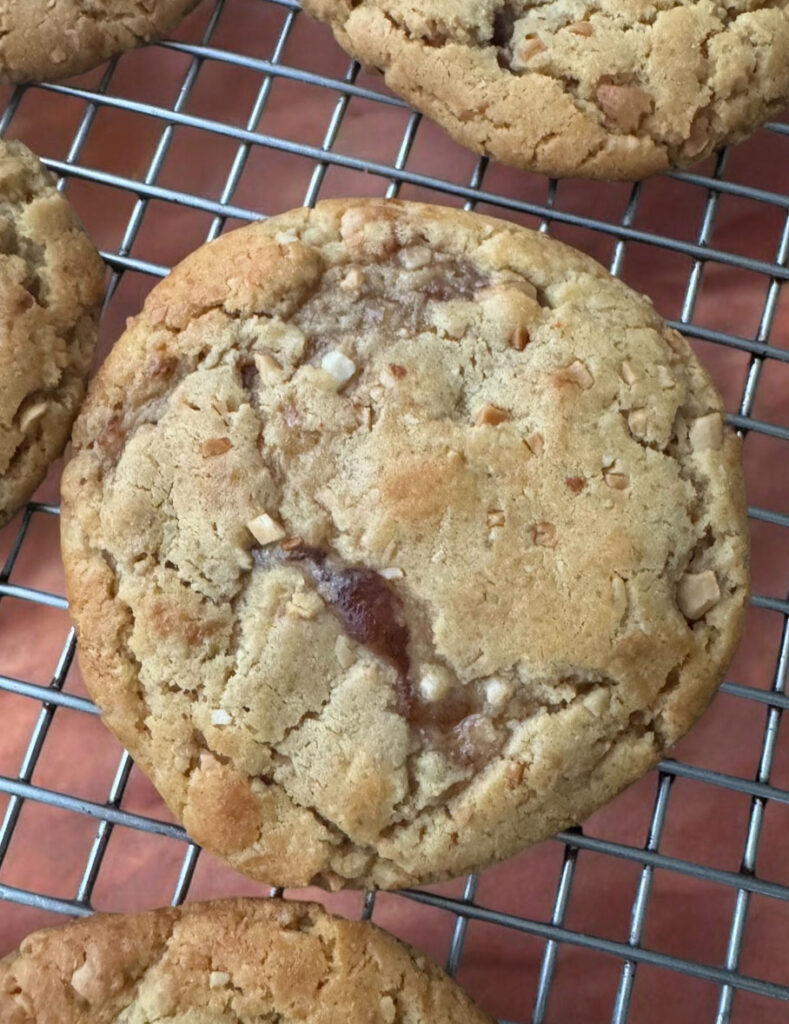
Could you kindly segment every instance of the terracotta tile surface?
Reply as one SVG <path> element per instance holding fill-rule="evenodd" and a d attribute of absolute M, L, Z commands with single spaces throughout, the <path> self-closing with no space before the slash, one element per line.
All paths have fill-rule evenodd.
<path fill-rule="evenodd" d="M 402 107 L 355 96 L 347 107 L 333 147 L 347 165 L 317 165 L 300 147 L 321 147 L 338 95 L 319 85 L 274 77 L 256 130 L 280 146 L 253 145 L 232 195 L 222 195 L 240 143 L 227 132 L 247 125 L 265 76 L 262 69 L 210 59 L 202 65 L 187 96 L 178 97 L 191 62 L 186 52 L 157 46 L 121 59 L 92 122 L 85 124 L 86 99 L 69 91 L 27 90 L 6 130 L 52 160 L 65 160 L 81 122 L 86 131 L 77 164 L 104 175 L 104 184 L 69 175 L 67 191 L 102 250 L 167 267 L 203 241 L 212 226 L 213 212 L 172 201 L 172 190 L 235 206 L 222 229 L 239 225 L 245 211 L 269 215 L 302 203 L 311 181 L 320 182 L 319 195 L 382 195 L 391 180 L 356 167 L 358 158 L 392 166 L 412 115 Z M 788 135 L 764 130 L 729 154 L 725 179 L 778 195 L 773 203 L 733 193 L 721 194 L 704 242 L 724 258 L 713 258 L 700 273 L 697 301 L 683 312 L 703 329 L 763 341 L 765 301 L 773 302 L 770 344 L 785 354 L 789 348 L 789 299 L 778 295 L 765 269 L 786 242 Z M 746 385 L 756 392 L 749 414 L 776 427 L 778 437 L 753 430 L 744 443 L 750 503 L 786 516 L 789 512 L 789 361 L 771 358 L 756 367 L 741 347 L 694 341 L 733 413 L 738 411 Z M 660 867 L 655 871 L 641 938 L 644 947 L 682 960 L 719 967 L 725 962 L 737 894 L 733 887 Z M 546 180 L 491 165 L 481 187 L 523 204 L 519 213 L 482 200 L 477 208 L 537 227 L 531 205 L 549 202 L 566 217 L 552 222 L 551 232 L 608 263 L 616 255 L 617 231 L 631 199 L 630 186 L 564 182 L 550 196 Z M 68 900 L 76 896 L 96 834 L 96 821 L 86 815 L 26 801 L 0 866 L 0 884 Z M 664 855 L 729 873 L 739 871 L 751 809 L 749 794 L 681 776 L 672 786 L 659 848 Z M 542 938 L 474 919 L 468 929 L 458 977 L 491 1013 L 515 1021 L 530 1021 L 546 946 Z M 258 0 L 228 0 L 214 28 L 210 46 L 255 59 L 271 59 L 281 31 L 292 20 L 280 62 L 318 76 L 343 79 L 349 64 L 324 29 L 288 13 L 288 5 Z M 32 776 L 34 784 L 101 804 L 107 799 L 121 751 L 95 716 L 62 708 L 54 714 Z M 169 902 L 186 848 L 180 840 L 120 827 L 112 832 L 91 899 L 97 909 L 135 909 Z M 747 780 L 756 778 L 765 733 L 766 705 L 723 692 L 674 754 L 680 762 Z M 578 855 L 564 924 L 575 933 L 626 943 L 642 867 L 600 852 L 584 850 Z M 47 685 L 56 668 L 69 627 L 67 612 L 6 595 L 0 599 L 0 676 Z M 591 1024 L 610 1020 L 624 962 L 608 952 L 562 943 L 557 951 L 553 983 L 542 1020 Z M 565 847 L 552 840 L 482 875 L 475 902 L 484 908 L 543 923 L 551 921 Z M 715 1018 L 721 988 L 712 982 L 642 964 L 634 976 L 629 1021 L 693 1024 Z M 644 183 L 631 225 L 636 231 L 694 245 L 703 227 L 708 192 L 697 184 L 665 177 Z M 620 270 L 627 281 L 650 294 L 666 317 L 681 317 L 693 253 L 640 238 L 623 246 Z M 744 974 L 789 987 L 789 903 L 759 894 L 748 905 L 739 966 Z M 414 177 L 400 188 L 401 197 L 462 204 L 464 197 L 437 192 L 423 176 L 436 176 L 465 187 L 476 161 L 427 122 L 420 123 L 405 167 Z M 781 792 L 766 807 L 755 866 L 758 878 L 789 887 L 789 737 L 786 723 L 778 725 L 771 781 Z M 376 900 L 374 920 L 444 961 L 455 925 L 453 915 L 386 893 Z M 779 611 L 753 607 L 745 639 L 728 679 L 763 692 L 774 684 L 785 618 Z M 640 849 L 647 839 L 658 776 L 653 772 L 586 823 L 584 834 Z M 63 590 L 55 517 L 41 510 L 33 515 L 9 582 L 59 595 Z M 752 519 L 754 592 L 785 601 L 789 579 L 789 528 Z M 16 779 L 42 708 L 38 701 L 0 689 L 0 775 Z M 122 277 L 103 321 L 102 355 L 149 290 L 155 278 L 132 268 Z M 111 176 L 143 181 L 168 120 L 145 115 L 140 104 L 171 111 L 177 100 L 186 119 L 174 127 L 155 185 L 161 190 L 143 204 Z M 268 892 L 202 855 L 188 898 Z M 41 909 L 0 901 L 0 957 L 33 928 L 62 919 Z M 789 1020 L 787 1004 L 750 992 L 736 993 L 729 1018 L 738 1024 L 776 1024 Z M 165 822 L 168 816 L 148 781 L 134 769 L 122 800 L 124 809 Z M 214 6 L 209 1 L 188 18 L 176 38 L 194 44 L 203 38 Z M 313 894 L 342 913 L 359 914 L 362 896 Z M 8 557 L 20 520 L 0 533 L 0 559 Z M 76 663 L 67 672 L 66 693 L 85 695 Z M 57 500 L 57 466 L 37 497 Z M 103 69 L 79 79 L 79 89 L 98 89 Z M 384 94 L 378 78 L 362 72 L 356 84 Z M 126 251 L 123 236 L 134 214 L 140 227 Z M 225 134 L 208 133 L 194 118 L 213 121 Z M 572 222 L 574 216 L 593 218 L 600 230 Z M 437 890 L 458 897 L 462 881 Z M 730 255 L 751 261 L 747 269 L 731 263 Z M 10 801 L 0 793 L 0 814 Z"/>

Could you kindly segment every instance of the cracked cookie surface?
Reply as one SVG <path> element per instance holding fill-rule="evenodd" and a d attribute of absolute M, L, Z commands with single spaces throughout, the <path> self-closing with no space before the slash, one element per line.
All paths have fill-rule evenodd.
<path fill-rule="evenodd" d="M 317 905 L 273 900 L 236 899 L 153 911 L 135 915 L 104 915 L 27 936 L 17 953 L 0 962 L 0 1024 L 179 1024 L 255 1024 L 266 1020 L 283 1024 L 494 1024 L 432 961 L 368 923 L 353 922 L 330 916 Z"/>
<path fill-rule="evenodd" d="M 82 398 L 97 339 L 98 307 L 103 289 L 104 265 L 67 200 L 56 189 L 55 180 L 30 151 L 19 142 L 0 142 L 0 526 L 4 525 L 35 491 L 53 460 L 61 454 Z"/>
<path fill-rule="evenodd" d="M 390 88 L 439 123 L 460 143 L 500 161 L 555 176 L 579 176 L 631 180 L 700 160 L 724 143 L 738 141 L 789 103 L 789 0 L 438 0 L 426 6 L 407 0 L 303 0 L 304 9 L 329 23 L 340 45 L 356 58 L 383 71 Z"/>
<path fill-rule="evenodd" d="M 147 43 L 171 30 L 200 0 L 22 0 L 0 0 L 0 82 L 51 81 L 88 71 L 114 56 Z"/>
<path fill-rule="evenodd" d="M 651 306 L 582 254 L 518 226 L 454 210 L 381 200 L 327 202 L 231 233 L 193 254 L 154 290 L 96 378 L 75 429 L 75 454 L 64 475 L 62 537 L 68 589 L 85 679 L 108 724 L 135 756 L 192 835 L 239 870 L 271 883 L 396 886 L 447 877 L 502 858 L 583 818 L 643 772 L 690 726 L 715 691 L 739 637 L 747 592 L 747 548 L 739 441 L 724 425 L 720 398 L 685 340 L 661 321 Z"/>

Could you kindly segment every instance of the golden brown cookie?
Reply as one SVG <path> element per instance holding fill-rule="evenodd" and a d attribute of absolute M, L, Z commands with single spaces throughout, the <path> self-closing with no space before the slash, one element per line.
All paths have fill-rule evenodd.
<path fill-rule="evenodd" d="M 64 447 L 84 391 L 97 340 L 98 309 L 103 289 L 104 265 L 67 200 L 56 189 L 55 180 L 28 149 L 18 142 L 0 143 L 0 527 L 26 502 Z"/>
<path fill-rule="evenodd" d="M 111 57 L 149 42 L 173 28 L 200 0 L 57 0 L 0 0 L 0 81 L 13 82 L 60 79 L 92 69 Z"/>
<path fill-rule="evenodd" d="M 506 163 L 552 175 L 632 180 L 702 159 L 722 144 L 740 140 L 789 102 L 789 0 L 726 0 L 542 0 L 438 0 L 426 5 L 406 0 L 303 0 L 304 9 L 329 23 L 340 45 L 356 58 L 383 71 L 389 87 L 443 126 L 459 143 Z"/>
<path fill-rule="evenodd" d="M 17 954 L 0 962 L 0 1024 L 111 1024 L 118 1021 L 140 1024 L 259 1024 L 263 1021 L 296 1024 L 494 1024 L 433 962 L 370 924 L 330 917 L 319 905 L 271 900 L 237 899 L 162 909 L 135 915 L 100 915 L 62 927 L 34 933 L 24 940 Z"/>
<path fill-rule="evenodd" d="M 504 857 L 586 816 L 647 769 L 690 726 L 714 693 L 741 633 L 747 586 L 747 552 L 740 442 L 723 423 L 721 399 L 684 339 L 664 324 L 650 305 L 582 254 L 519 226 L 455 210 L 379 200 L 342 200 L 296 211 L 224 236 L 186 259 L 150 296 L 96 378 L 75 431 L 75 456 L 63 476 L 63 555 L 84 676 L 108 724 L 138 760 L 192 836 L 245 873 L 274 883 L 397 886 L 450 876 Z"/>

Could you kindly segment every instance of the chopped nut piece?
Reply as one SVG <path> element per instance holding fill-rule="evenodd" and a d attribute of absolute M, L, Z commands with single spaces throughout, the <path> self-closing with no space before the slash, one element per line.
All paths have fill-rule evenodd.
<path fill-rule="evenodd" d="M 648 429 L 647 416 L 647 409 L 632 409 L 628 417 L 628 426 L 632 435 L 639 438 L 645 437 Z"/>
<path fill-rule="evenodd" d="M 715 573 L 711 569 L 698 573 L 687 572 L 678 583 L 677 600 L 680 610 L 685 617 L 692 621 L 698 620 L 719 602 L 721 594 Z"/>
<path fill-rule="evenodd" d="M 216 709 L 211 712 L 211 724 L 217 726 L 223 726 L 231 724 L 232 719 L 229 713 L 223 709 Z"/>
<path fill-rule="evenodd" d="M 248 522 L 247 527 L 259 544 L 264 546 L 280 540 L 286 536 L 286 531 L 279 523 L 266 513 L 262 513 Z"/>
<path fill-rule="evenodd" d="M 510 413 L 496 406 L 490 404 L 486 404 L 479 409 L 474 418 L 474 426 L 488 425 L 495 426 L 511 418 Z"/>
<path fill-rule="evenodd" d="M 292 228 L 284 231 L 278 231 L 275 237 L 277 244 L 281 245 L 286 244 L 290 244 L 298 240 L 298 235 L 295 229 Z"/>
<path fill-rule="evenodd" d="M 20 418 L 20 429 L 24 432 L 44 415 L 48 407 L 46 402 L 39 402 L 30 406 L 21 413 Z"/>
<path fill-rule="evenodd" d="M 669 367 L 663 364 L 658 364 L 657 369 L 657 378 L 661 388 L 666 389 L 674 388 L 676 384 L 674 377 Z"/>
<path fill-rule="evenodd" d="M 347 669 L 353 666 L 357 660 L 355 652 L 348 638 L 341 634 L 337 639 L 335 645 L 335 656 L 342 669 Z"/>
<path fill-rule="evenodd" d="M 427 246 L 413 246 L 400 251 L 399 256 L 399 260 L 402 266 L 408 270 L 412 270 L 419 269 L 428 265 L 432 262 L 432 250 Z"/>
<path fill-rule="evenodd" d="M 288 613 L 296 617 L 309 620 L 315 618 L 324 607 L 324 602 L 318 593 L 314 591 L 301 591 L 297 590 L 292 595 L 287 605 L 287 609 Z"/>
<path fill-rule="evenodd" d="M 394 1024 L 397 1014 L 396 1005 L 391 996 L 386 995 L 381 998 L 379 1005 L 381 1016 L 385 1024 Z"/>
<path fill-rule="evenodd" d="M 546 51 L 546 45 L 537 37 L 530 39 L 525 39 L 518 51 L 517 57 L 522 61 L 526 62 L 541 52 Z"/>
<path fill-rule="evenodd" d="M 221 971 L 211 971 L 209 977 L 209 986 L 212 990 L 226 986 L 230 980 L 230 976 L 228 973 Z"/>
<path fill-rule="evenodd" d="M 280 546 L 283 551 L 290 551 L 299 548 L 303 543 L 303 539 L 299 536 L 295 536 L 284 540 Z"/>
<path fill-rule="evenodd" d="M 338 350 L 331 350 L 324 355 L 321 361 L 321 368 L 326 372 L 341 386 L 345 384 L 352 378 L 355 373 L 357 368 L 355 363 L 343 353 Z"/>
<path fill-rule="evenodd" d="M 419 692 L 423 699 L 430 702 L 441 700 L 450 690 L 452 683 L 451 678 L 447 670 L 437 664 L 427 668 L 420 679 L 419 684 Z"/>
<path fill-rule="evenodd" d="M 565 480 L 566 485 L 573 493 L 577 494 L 585 489 L 587 482 L 584 477 L 576 476 L 574 477 L 567 477 Z"/>
<path fill-rule="evenodd" d="M 582 390 L 587 390 L 593 386 L 594 382 L 594 378 L 585 364 L 579 360 L 575 360 L 566 367 L 558 371 L 555 375 L 556 382 L 560 384 L 571 384 L 576 386 Z"/>
<path fill-rule="evenodd" d="M 497 677 L 491 677 L 485 684 L 485 698 L 488 704 L 493 708 L 499 708 L 505 704 L 512 694 L 512 686 L 507 682 Z"/>
<path fill-rule="evenodd" d="M 690 130 L 688 139 L 683 147 L 686 154 L 691 157 L 696 157 L 708 145 L 710 138 L 710 117 L 705 113 L 699 113 L 694 119 Z"/>
<path fill-rule="evenodd" d="M 487 516 L 487 526 L 491 529 L 504 526 L 505 520 L 505 514 L 503 510 L 493 509 L 488 511 Z"/>
<path fill-rule="evenodd" d="M 215 438 L 207 440 L 201 445 L 201 454 L 205 457 L 215 457 L 226 453 L 232 448 L 232 444 L 229 438 L 223 437 L 221 438 Z"/>
<path fill-rule="evenodd" d="M 403 569 L 398 567 L 388 567 L 380 570 L 379 575 L 385 579 L 389 580 L 402 579 L 406 575 Z"/>
<path fill-rule="evenodd" d="M 267 353 L 254 353 L 254 362 L 261 379 L 268 380 L 278 379 L 282 374 L 282 366 L 274 357 Z"/>
<path fill-rule="evenodd" d="M 360 425 L 366 429 L 370 429 L 372 421 L 372 411 L 369 406 L 354 403 L 353 405 L 355 413 Z"/>
<path fill-rule="evenodd" d="M 557 530 L 555 525 L 549 522 L 541 522 L 534 525 L 531 532 L 533 543 L 538 546 L 555 547 L 557 540 Z"/>
<path fill-rule="evenodd" d="M 544 438 L 538 433 L 533 433 L 524 440 L 527 446 L 535 456 L 541 455 L 544 449 Z"/>
<path fill-rule="evenodd" d="M 582 702 L 585 708 L 593 715 L 597 717 L 603 714 L 610 703 L 610 693 L 607 688 L 600 686 L 592 689 L 583 698 Z"/>
<path fill-rule="evenodd" d="M 506 765 L 505 772 L 505 776 L 508 788 L 516 788 L 521 784 L 525 770 L 525 765 L 520 762 L 511 762 Z"/>
<path fill-rule="evenodd" d="M 475 301 L 498 300 L 506 298 L 508 293 L 514 291 L 533 299 L 537 299 L 537 289 L 530 281 L 520 278 L 506 281 L 501 281 L 477 290 L 474 294 Z"/>
<path fill-rule="evenodd" d="M 691 424 L 689 434 L 691 446 L 696 450 L 719 449 L 723 441 L 723 421 L 720 413 L 714 412 L 698 418 Z"/>
<path fill-rule="evenodd" d="M 628 602 L 627 588 L 624 580 L 619 575 L 614 574 L 611 580 L 614 609 L 621 620 L 626 611 Z"/>
<path fill-rule="evenodd" d="M 627 488 L 629 483 L 629 478 L 627 474 L 616 472 L 609 472 L 604 474 L 604 481 L 609 488 L 615 490 L 623 490 Z"/>
<path fill-rule="evenodd" d="M 343 291 L 355 293 L 360 291 L 364 283 L 364 277 L 362 271 L 356 267 L 349 270 L 340 283 L 340 287 Z"/>
<path fill-rule="evenodd" d="M 602 83 L 597 87 L 596 98 L 603 112 L 618 127 L 626 132 L 632 132 L 637 128 L 642 118 L 652 111 L 652 100 L 646 92 L 637 86 L 633 85 L 622 85 Z"/>
<path fill-rule="evenodd" d="M 634 384 L 637 378 L 634 368 L 629 360 L 625 359 L 622 364 L 621 369 L 621 375 L 623 380 L 629 385 Z"/>
<path fill-rule="evenodd" d="M 530 333 L 526 327 L 520 326 L 514 330 L 510 336 L 509 343 L 511 347 L 517 351 L 523 351 L 530 341 Z"/>
<path fill-rule="evenodd" d="M 567 31 L 580 36 L 588 37 L 594 34 L 593 26 L 588 21 L 578 21 L 567 26 Z"/>

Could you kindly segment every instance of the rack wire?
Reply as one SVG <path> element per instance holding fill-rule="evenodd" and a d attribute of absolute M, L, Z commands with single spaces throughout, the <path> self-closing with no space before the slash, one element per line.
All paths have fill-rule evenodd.
<path fill-rule="evenodd" d="M 480 209 L 536 226 L 591 250 L 631 283 L 664 281 L 671 322 L 703 349 L 702 355 L 727 381 L 728 420 L 743 436 L 751 492 L 755 582 L 741 675 L 723 683 L 715 722 L 749 721 L 730 766 L 724 751 L 698 758 L 692 742 L 639 785 L 627 809 L 641 824 L 621 835 L 611 815 L 559 836 L 553 844 L 554 894 L 530 891 L 530 853 L 515 862 L 501 900 L 482 874 L 455 888 L 366 896 L 357 912 L 377 920 L 381 903 L 450 922 L 444 953 L 448 970 L 489 995 L 494 989 L 464 955 L 472 930 L 485 927 L 493 945 L 533 939 L 509 964 L 507 1016 L 534 1024 L 561 1019 L 632 1021 L 662 1020 L 665 1006 L 653 1017 L 648 1004 L 656 992 L 683 994 L 676 1021 L 789 1021 L 789 967 L 785 955 L 767 956 L 759 935 L 789 936 L 789 874 L 781 869 L 781 832 L 789 799 L 789 739 L 780 736 L 789 654 L 789 357 L 781 289 L 789 274 L 789 183 L 780 168 L 789 166 L 789 124 L 772 123 L 736 151 L 721 153 L 709 167 L 632 186 L 547 182 L 496 167 L 459 150 L 329 43 L 324 30 L 307 24 L 295 0 L 207 0 L 177 36 L 74 82 L 8 90 L 0 120 L 0 134 L 19 135 L 42 153 L 90 227 L 93 207 L 123 209 L 121 231 L 100 239 L 110 275 L 105 311 L 108 336 L 170 264 L 155 253 L 178 255 L 236 225 L 296 204 L 266 190 L 267 166 L 284 163 L 306 206 L 333 192 L 400 195 Z M 108 787 L 88 755 L 77 769 L 106 793 L 87 798 L 81 785 L 59 786 L 39 779 L 56 722 L 65 714 L 94 719 L 98 709 L 78 690 L 74 631 L 65 624 L 66 602 L 50 573 L 36 573 L 43 531 L 56 529 L 57 505 L 39 500 L 28 505 L 7 548 L 0 576 L 0 673 L 6 672 L 6 652 L 36 639 L 18 610 L 57 612 L 63 642 L 49 679 L 0 674 L 0 723 L 13 700 L 35 709 L 15 767 L 0 775 L 0 926 L 4 906 L 82 917 L 111 901 L 96 895 L 109 858 L 124 858 L 124 844 L 111 844 L 114 834 L 167 838 L 180 847 L 168 894 L 174 905 L 186 899 L 198 866 L 199 850 L 163 812 L 143 813 L 126 805 L 133 762 L 122 752 Z M 25 809 L 35 805 L 96 823 L 71 896 L 53 879 L 34 888 L 7 880 L 13 850 L 46 837 L 20 828 Z M 726 907 L 722 946 L 706 960 L 659 946 L 649 917 L 666 897 L 665 878 L 690 901 L 703 894 L 691 918 L 703 932 L 711 907 Z M 573 907 L 597 887 L 604 893 L 626 875 L 627 913 L 610 929 L 603 912 L 579 917 Z M 707 816 L 697 835 L 672 826 L 672 810 L 692 795 Z M 180 145 L 187 134 L 198 165 L 224 163 L 221 176 L 204 189 Z M 312 138 L 294 125 L 307 102 L 325 114 L 322 137 Z M 234 85 L 218 112 L 207 113 L 207 99 L 222 81 Z M 376 128 L 371 138 L 347 130 L 361 107 Z M 146 76 L 157 63 L 172 71 L 167 88 Z M 96 136 L 116 139 L 108 161 L 91 145 Z M 146 161 L 130 143 L 137 133 L 149 142 Z M 763 223 L 752 245 L 740 229 Z M 604 960 L 606 987 L 593 998 Z M 67 132 L 70 137 L 59 155 L 53 140 Z"/>

